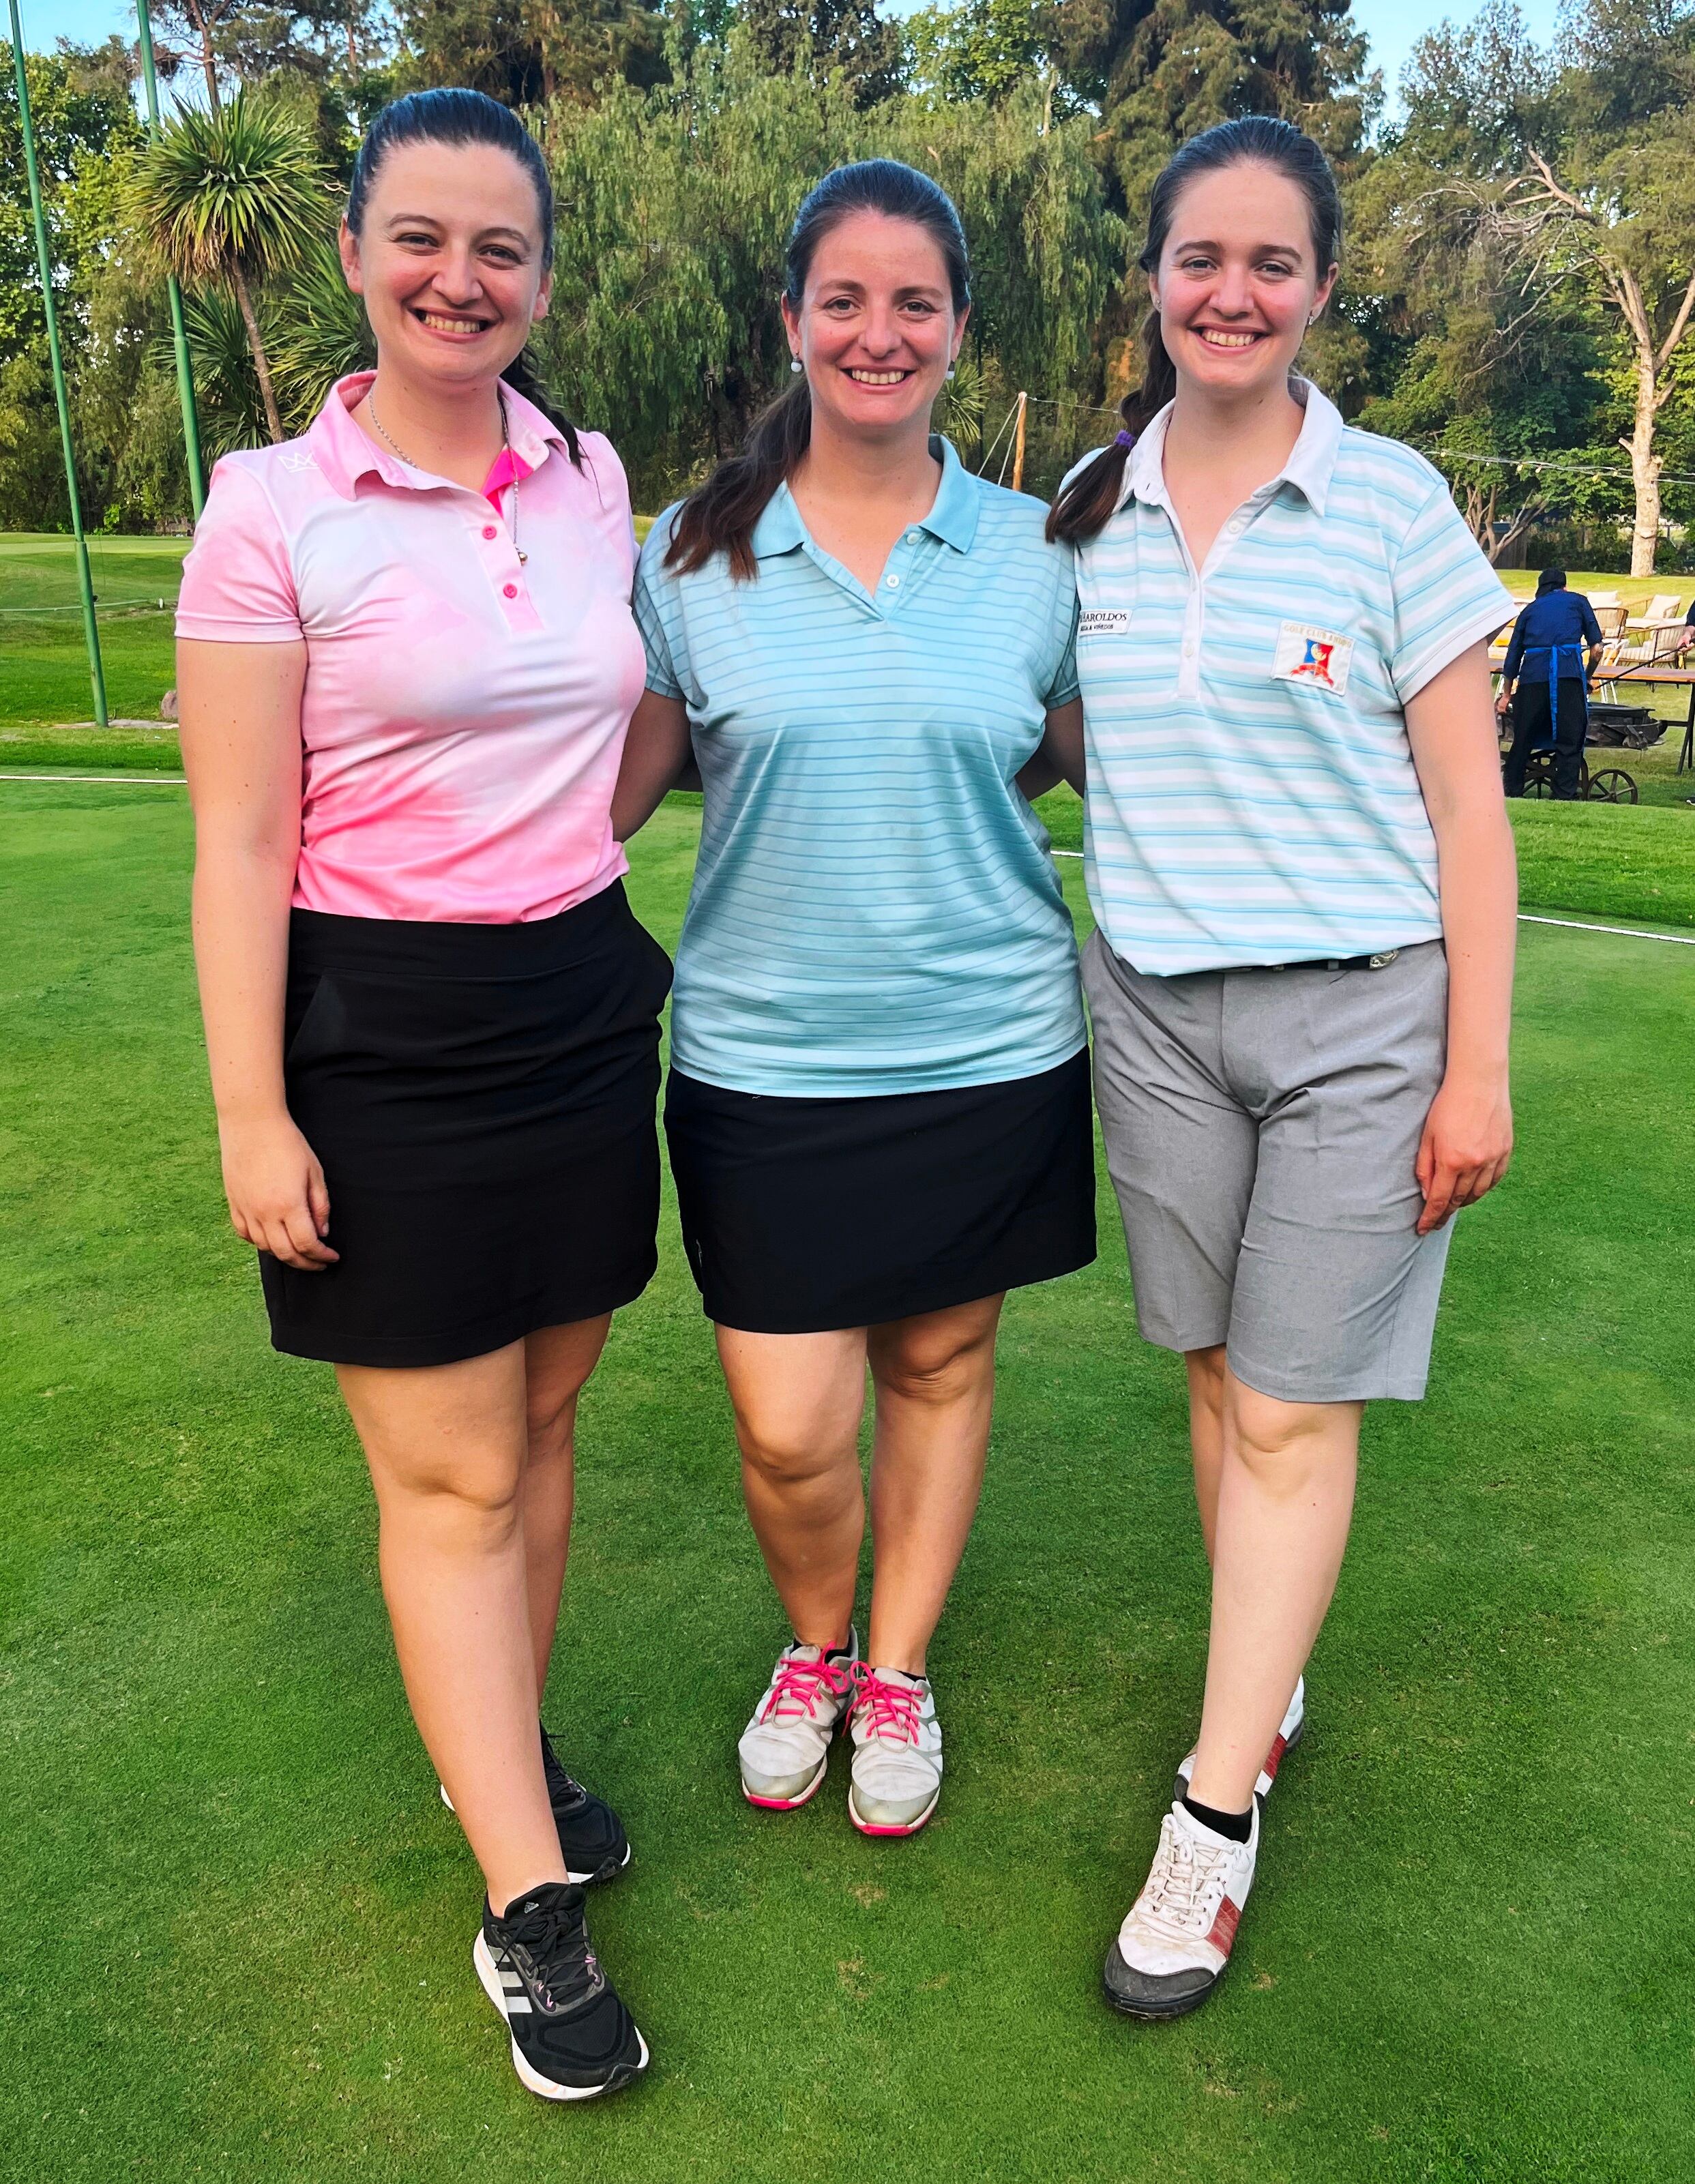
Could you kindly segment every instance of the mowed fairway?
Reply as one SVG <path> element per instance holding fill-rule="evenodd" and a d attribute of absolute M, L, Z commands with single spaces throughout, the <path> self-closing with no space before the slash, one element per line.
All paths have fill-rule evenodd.
<path fill-rule="evenodd" d="M 1136 1341 L 1115 1217 L 1104 1195 L 1100 1264 L 1011 1303 L 986 1501 L 933 1658 L 951 1763 L 941 1817 L 911 1843 L 864 1842 L 845 1821 L 844 1770 L 798 1815 L 756 1815 L 737 1795 L 733 1744 L 783 1632 L 742 1517 L 724 1397 L 668 1211 L 660 1279 L 620 1321 L 583 1415 L 577 1539 L 549 1710 L 570 1765 L 617 1799 L 637 1847 L 629 1875 L 594 1900 L 593 1931 L 655 2051 L 647 2081 L 611 2103 L 560 2113 L 522 2092 L 469 1963 L 479 1884 L 405 1714 L 375 1577 L 372 1503 L 327 1370 L 269 1352 L 251 1262 L 224 1222 L 187 944 L 189 816 L 180 788 L 0 786 L 0 2176 L 31 2180 L 527 2180 L 1226 2184 L 1670 2179 L 1688 2175 L 1695 1985 L 1692 1642 L 1695 949 L 1525 927 L 1516 1067 L 1522 1149 L 1503 1193 L 1461 1221 L 1429 1402 L 1371 1417 L 1354 1549 L 1310 1675 L 1311 1736 L 1282 1774 L 1229 1981 L 1201 2015 L 1157 2031 L 1114 2020 L 1097 1997 L 1101 1953 L 1140 1880 L 1198 1709 L 1207 1585 L 1190 1503 L 1180 1368 Z M 638 843 L 636 906 L 674 941 L 696 818 L 677 804 Z"/>

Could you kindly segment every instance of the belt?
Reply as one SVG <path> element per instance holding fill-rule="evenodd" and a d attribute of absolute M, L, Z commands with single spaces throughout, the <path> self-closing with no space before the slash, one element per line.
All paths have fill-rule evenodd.
<path fill-rule="evenodd" d="M 1329 971 L 1358 970 L 1379 970 L 1394 962 L 1401 951 L 1398 948 L 1384 951 L 1342 958 L 1307 959 L 1296 962 L 1272 964 L 1257 967 L 1277 972 L 1306 968 L 1323 968 Z"/>

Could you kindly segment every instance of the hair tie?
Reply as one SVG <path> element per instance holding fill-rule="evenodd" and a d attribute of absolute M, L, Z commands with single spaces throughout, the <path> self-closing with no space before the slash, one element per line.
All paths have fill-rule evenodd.
<path fill-rule="evenodd" d="M 1115 437 L 1114 446 L 1128 449 L 1135 447 L 1136 436 L 1127 429 L 1121 429 Z"/>

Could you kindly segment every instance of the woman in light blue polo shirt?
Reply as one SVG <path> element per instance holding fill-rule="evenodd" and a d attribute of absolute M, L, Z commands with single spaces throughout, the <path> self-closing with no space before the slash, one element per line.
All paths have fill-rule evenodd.
<path fill-rule="evenodd" d="M 1151 1874 L 1107 1958 L 1107 1997 L 1130 2016 L 1168 2019 L 1198 2006 L 1222 1975 L 1256 1867 L 1261 1802 L 1305 1719 L 1302 1670 L 1330 1603 L 1349 1526 L 1363 1403 L 1423 1394 L 1452 1214 L 1498 1182 L 1512 1147 L 1507 1063 L 1516 889 L 1489 698 L 1486 640 L 1513 610 L 1434 469 L 1405 447 L 1350 428 L 1292 365 L 1335 279 L 1341 209 L 1323 152 L 1286 124 L 1257 118 L 1219 125 L 1183 147 L 1155 186 L 1142 265 L 1152 289 L 1145 383 L 1124 404 L 1124 431 L 1066 482 L 1049 528 L 1079 549 L 1079 667 L 1087 725 L 1087 882 L 1099 928 L 1085 957 L 1098 1105 L 1128 1238 L 1141 1333 L 1186 1357 L 1197 1497 L 1213 1573 L 1212 1630 L 1199 1744 L 1182 1762 Z"/>
<path fill-rule="evenodd" d="M 659 520 L 642 555 L 635 598 L 650 660 L 613 814 L 621 837 L 642 824 L 694 749 L 705 794 L 702 840 L 677 964 L 666 1125 L 685 1241 L 733 1397 L 750 1518 L 793 1630 L 739 1746 L 744 1795 L 769 1810 L 798 1808 L 822 1782 L 832 1730 L 850 1717 L 850 1818 L 867 1835 L 910 1835 L 935 1810 L 943 1756 L 926 1655 L 977 1506 L 990 1426 L 996 1322 L 1007 1289 L 1069 1273 L 1094 1257 L 1092 1139 L 1085 1035 L 1072 926 L 1029 795 L 1057 777 L 1045 736 L 1075 766 L 1082 739 L 1072 647 L 1076 602 L 1070 549 L 1046 542 L 1040 504 L 972 476 L 928 421 L 962 338 L 969 303 L 965 243 L 953 206 L 928 178 L 878 160 L 836 170 L 807 198 L 791 235 L 783 306 L 795 381 L 708 484 Z M 871 1504 L 876 1565 L 863 1657 L 852 1624 L 864 1509 L 857 1448 L 867 1363 L 877 1395 Z"/>

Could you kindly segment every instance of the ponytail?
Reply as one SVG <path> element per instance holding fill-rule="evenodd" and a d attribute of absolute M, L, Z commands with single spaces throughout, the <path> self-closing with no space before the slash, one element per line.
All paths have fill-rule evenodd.
<path fill-rule="evenodd" d="M 1176 393 L 1175 370 L 1163 343 L 1157 310 L 1150 310 L 1140 332 L 1145 361 L 1141 382 L 1119 404 L 1122 429 L 1112 444 L 1099 450 L 1065 483 L 1049 511 L 1045 530 L 1048 539 L 1076 545 L 1091 539 L 1104 527 L 1119 504 L 1125 472 L 1135 441 Z"/>
<path fill-rule="evenodd" d="M 500 375 L 505 385 L 538 410 L 565 440 L 572 465 L 580 470 L 583 467 L 580 437 L 575 426 L 560 409 L 547 387 L 532 351 L 527 344 Z"/>
<path fill-rule="evenodd" d="M 703 567 L 716 552 L 726 553 L 733 577 L 750 581 L 758 572 L 750 538 L 758 518 L 776 491 L 799 468 L 811 441 L 811 390 L 801 377 L 771 402 L 756 421 L 741 452 L 721 464 L 705 485 L 687 497 L 676 523 L 663 564 L 687 574 Z M 785 295 L 791 310 L 799 313 L 812 258 L 825 236 L 845 219 L 865 210 L 918 225 L 936 242 L 945 267 L 956 318 L 962 317 L 971 302 L 966 240 L 956 210 L 945 192 L 928 176 L 899 162 L 878 159 L 836 168 L 814 187 L 800 208 L 787 247 Z"/>
<path fill-rule="evenodd" d="M 1342 208 L 1334 173 L 1319 144 L 1285 121 L 1261 114 L 1218 124 L 1182 144 L 1157 176 L 1150 198 L 1147 237 L 1136 264 L 1148 276 L 1157 273 L 1183 187 L 1200 176 L 1243 164 L 1268 167 L 1298 186 L 1307 199 L 1316 266 L 1321 280 L 1336 264 L 1341 247 Z M 1118 507 L 1130 446 L 1176 393 L 1176 372 L 1163 341 L 1158 311 L 1154 309 L 1142 325 L 1144 370 L 1141 384 L 1119 406 L 1124 426 L 1112 445 L 1097 452 L 1062 488 L 1049 512 L 1047 538 L 1081 544 L 1098 534 Z"/>
<path fill-rule="evenodd" d="M 811 442 L 811 392 L 803 377 L 786 389 L 757 416 L 741 452 L 721 463 L 707 482 L 683 501 L 663 564 L 686 574 L 702 568 L 720 549 L 727 554 L 733 578 L 748 581 L 758 574 L 750 540 L 758 519 L 777 489 L 797 469 Z"/>

